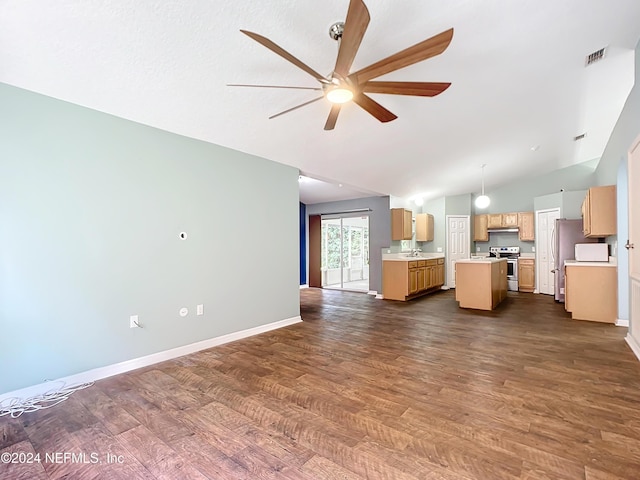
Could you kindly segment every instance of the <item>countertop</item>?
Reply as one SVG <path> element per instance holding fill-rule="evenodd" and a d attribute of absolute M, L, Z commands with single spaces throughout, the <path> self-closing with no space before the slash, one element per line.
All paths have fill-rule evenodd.
<path fill-rule="evenodd" d="M 507 260 L 506 258 L 484 257 L 483 258 L 479 258 L 465 259 L 457 260 L 456 263 L 472 263 L 487 264 L 500 262 L 502 261 L 506 262 Z"/>
<path fill-rule="evenodd" d="M 617 259 L 614 257 L 609 257 L 609 262 L 590 262 L 571 260 L 565 260 L 565 266 L 588 267 L 617 267 Z"/>
<path fill-rule="evenodd" d="M 405 262 L 421 260 L 432 260 L 441 258 L 445 257 L 443 253 L 421 253 L 420 256 L 407 256 L 407 254 L 383 254 L 383 261 L 403 261 Z"/>

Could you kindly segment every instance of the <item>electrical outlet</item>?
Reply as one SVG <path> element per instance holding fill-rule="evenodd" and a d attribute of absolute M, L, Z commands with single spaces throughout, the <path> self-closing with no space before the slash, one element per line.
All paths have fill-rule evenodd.
<path fill-rule="evenodd" d="M 442 253 L 443 250 L 442 247 L 437 247 L 437 251 L 438 253 Z"/>
<path fill-rule="evenodd" d="M 138 315 L 131 315 L 130 318 L 130 328 L 140 328 L 139 319 Z"/>
<path fill-rule="evenodd" d="M 179 315 L 182 317 L 186 317 L 187 316 L 189 312 L 187 308 L 186 307 L 182 307 L 179 311 Z"/>
<path fill-rule="evenodd" d="M 535 246 L 533 246 L 531 247 L 532 253 L 535 253 Z"/>
<path fill-rule="evenodd" d="M 196 315 L 200 316 L 204 314 L 204 308 L 203 304 L 198 304 L 197 307 Z"/>

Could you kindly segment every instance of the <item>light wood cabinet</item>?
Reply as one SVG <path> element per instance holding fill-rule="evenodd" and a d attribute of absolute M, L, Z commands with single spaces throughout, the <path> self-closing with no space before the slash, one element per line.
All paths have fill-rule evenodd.
<path fill-rule="evenodd" d="M 481 261 L 465 260 L 456 262 L 456 286 L 455 297 L 461 308 L 470 308 L 484 310 L 493 310 L 507 295 L 507 265 L 506 258 L 498 261 Z"/>
<path fill-rule="evenodd" d="M 412 211 L 401 208 L 393 208 L 391 211 L 391 224 L 392 240 L 412 240 Z"/>
<path fill-rule="evenodd" d="M 445 284 L 445 273 L 444 258 L 437 260 L 436 275 L 436 279 L 435 281 L 436 285 L 441 286 Z"/>
<path fill-rule="evenodd" d="M 488 214 L 482 214 L 480 215 L 474 215 L 474 241 L 489 241 L 488 224 Z"/>
<path fill-rule="evenodd" d="M 534 212 L 518 212 L 517 215 L 517 225 L 519 230 L 518 234 L 519 240 L 524 241 L 535 241 Z"/>
<path fill-rule="evenodd" d="M 494 228 L 502 228 L 502 214 L 487 214 L 487 226 L 489 229 Z"/>
<path fill-rule="evenodd" d="M 518 287 L 520 292 L 534 292 L 535 288 L 535 260 L 532 258 L 524 258 L 520 257 L 518 260 Z"/>
<path fill-rule="evenodd" d="M 489 234 L 488 229 L 512 228 L 517 228 L 519 240 L 524 241 L 535 241 L 534 216 L 534 212 L 515 212 L 513 213 L 491 214 L 482 214 L 474 216 L 474 241 L 489 241 Z"/>
<path fill-rule="evenodd" d="M 565 309 L 571 313 L 573 319 L 594 321 L 610 323 L 615 323 L 617 316 L 617 268 L 612 266 L 565 265 Z"/>
<path fill-rule="evenodd" d="M 433 215 L 426 213 L 416 214 L 416 241 L 433 241 L 434 237 L 434 219 Z"/>
<path fill-rule="evenodd" d="M 585 237 L 605 237 L 617 234 L 617 218 L 616 211 L 617 207 L 616 196 L 616 185 L 608 185 L 610 186 L 593 187 L 589 189 L 582 205 L 583 229 Z"/>
<path fill-rule="evenodd" d="M 386 299 L 405 301 L 439 289 L 444 283 L 444 258 L 438 259 L 425 259 L 405 261 L 399 261 L 387 260 L 383 261 L 383 297 Z"/>
<path fill-rule="evenodd" d="M 518 213 L 503 213 L 502 216 L 502 222 L 501 226 L 504 228 L 515 228 L 519 226 L 518 219 Z"/>

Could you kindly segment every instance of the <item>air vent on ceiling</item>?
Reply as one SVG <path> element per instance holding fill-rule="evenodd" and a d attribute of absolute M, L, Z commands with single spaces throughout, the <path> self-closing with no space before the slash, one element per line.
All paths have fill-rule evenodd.
<path fill-rule="evenodd" d="M 585 138 L 586 134 L 587 133 L 583 133 L 583 134 L 578 135 L 574 137 L 574 141 L 577 141 L 582 139 Z"/>
<path fill-rule="evenodd" d="M 586 56 L 585 61 L 585 66 L 587 66 L 592 64 L 603 59 L 605 57 L 606 51 L 606 47 L 604 47 Z"/>

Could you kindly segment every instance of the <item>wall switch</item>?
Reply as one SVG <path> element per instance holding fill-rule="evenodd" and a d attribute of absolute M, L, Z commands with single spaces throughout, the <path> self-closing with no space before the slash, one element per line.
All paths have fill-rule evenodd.
<path fill-rule="evenodd" d="M 130 328 L 140 328 L 139 319 L 138 315 L 131 315 L 130 318 Z"/>
<path fill-rule="evenodd" d="M 187 308 L 186 307 L 182 307 L 179 311 L 179 315 L 182 317 L 186 317 L 187 316 L 189 312 Z"/>
<path fill-rule="evenodd" d="M 204 313 L 204 308 L 203 304 L 199 304 L 198 306 L 197 304 L 197 310 L 196 314 L 199 316 L 203 315 Z"/>

